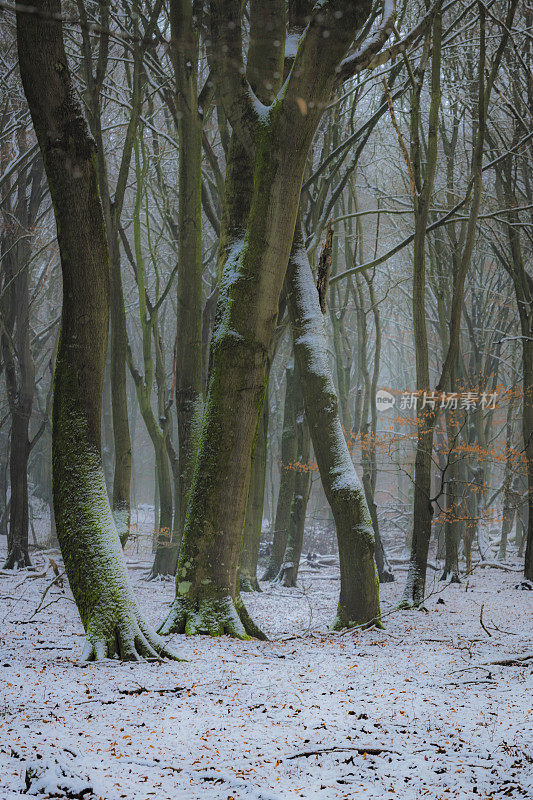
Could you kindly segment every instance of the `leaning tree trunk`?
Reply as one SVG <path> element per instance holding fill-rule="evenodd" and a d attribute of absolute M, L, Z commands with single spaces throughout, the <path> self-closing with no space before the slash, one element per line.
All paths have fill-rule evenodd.
<path fill-rule="evenodd" d="M 337 629 L 380 622 L 379 585 L 374 555 L 374 535 L 369 511 L 362 486 L 358 477 L 347 446 L 339 416 L 337 399 L 329 368 L 325 328 L 317 291 L 302 239 L 301 231 L 298 226 L 287 272 L 288 301 L 293 335 L 295 359 L 297 364 L 313 446 L 323 486 L 335 520 L 339 551 L 341 579 L 340 596 L 333 628 Z"/>
<path fill-rule="evenodd" d="M 261 591 L 257 577 L 257 565 L 262 527 L 267 457 L 267 439 L 269 416 L 268 393 L 263 404 L 263 411 L 259 423 L 250 483 L 250 487 L 245 519 L 242 550 L 240 558 L 239 581 L 241 591 Z"/>
<path fill-rule="evenodd" d="M 294 466 L 295 474 L 294 493 L 291 505 L 288 535 L 285 553 L 276 581 L 287 587 L 296 587 L 303 542 L 307 507 L 309 495 L 311 474 L 309 465 L 310 451 L 310 435 L 305 413 L 302 391 L 298 384 L 296 404 L 297 446 L 297 462 Z"/>
<path fill-rule="evenodd" d="M 294 488 L 296 474 L 293 467 L 297 454 L 297 443 L 295 410 L 296 380 L 294 366 L 292 360 L 285 370 L 286 386 L 285 391 L 284 412 L 281 445 L 280 472 L 280 480 L 277 501 L 272 545 L 268 563 L 262 578 L 263 581 L 274 580 L 278 574 L 283 561 L 287 542 L 292 499 L 294 494 Z"/>
<path fill-rule="evenodd" d="M 56 219 L 63 278 L 63 304 L 61 328 L 54 379 L 53 428 L 53 489 L 57 532 L 69 582 L 87 635 L 84 658 L 97 659 L 114 655 L 133 660 L 143 655 L 156 659 L 166 652 L 162 643 L 141 616 L 130 588 L 125 561 L 107 495 L 101 459 L 101 402 L 109 319 L 109 274 L 107 244 L 95 168 L 94 146 L 74 92 L 63 42 L 60 3 L 56 0 L 32 0 L 32 6 L 17 8 L 18 53 L 22 81 L 43 158 Z M 39 14 L 26 13 L 36 7 Z"/>

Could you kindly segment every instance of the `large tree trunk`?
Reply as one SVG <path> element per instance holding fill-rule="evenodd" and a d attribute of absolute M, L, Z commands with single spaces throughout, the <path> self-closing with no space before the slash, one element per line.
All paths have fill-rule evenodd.
<path fill-rule="evenodd" d="M 220 96 L 239 145 L 228 160 L 224 214 L 220 247 L 223 266 L 215 326 L 211 343 L 209 377 L 198 456 L 196 460 L 176 578 L 176 598 L 161 631 L 220 634 L 225 632 L 242 637 L 258 632 L 245 610 L 236 584 L 237 571 L 250 478 L 253 441 L 265 391 L 265 368 L 278 311 L 278 305 L 291 247 L 307 153 L 335 81 L 337 67 L 369 10 L 368 3 L 342 4 L 342 24 L 330 3 L 306 30 L 283 90 L 269 106 L 262 106 L 245 77 L 242 56 L 241 4 L 214 1 L 210 3 L 212 47 L 217 51 L 216 71 Z M 254 49 L 264 57 L 269 74 L 268 93 L 272 99 L 282 83 L 285 28 L 285 4 L 279 1 L 267 4 L 254 3 L 251 14 Z M 236 170 L 243 170 L 244 192 L 235 191 L 241 179 Z M 323 47 L 325 29 L 330 35 L 327 48 Z M 249 54 L 248 70 L 258 62 Z M 268 18 L 262 26 L 261 8 Z M 305 114 L 300 108 L 304 96 Z"/>
<path fill-rule="evenodd" d="M 349 452 L 339 416 L 337 399 L 329 368 L 325 328 L 317 292 L 299 227 L 296 232 L 287 274 L 288 301 L 292 327 L 295 357 L 304 398 L 307 420 L 324 490 L 334 516 L 338 541 L 341 577 L 340 596 L 333 628 L 337 629 L 380 622 L 379 586 L 374 554 L 374 537 L 370 515 L 363 490 Z"/>
<path fill-rule="evenodd" d="M 276 580 L 286 587 L 296 587 L 303 542 L 307 507 L 310 487 L 311 471 L 308 464 L 310 456 L 310 433 L 306 418 L 301 385 L 297 386 L 296 411 L 297 441 L 297 463 L 295 467 L 294 493 L 291 505 L 287 543 L 282 564 Z"/>
<path fill-rule="evenodd" d="M 262 414 L 259 423 L 250 483 L 250 487 L 245 519 L 242 550 L 240 558 L 239 581 L 241 591 L 261 591 L 257 577 L 257 565 L 262 527 L 267 457 L 267 439 L 269 416 L 268 393 L 264 401 Z"/>
<path fill-rule="evenodd" d="M 292 498 L 293 498 L 296 473 L 293 466 L 297 453 L 297 442 L 295 408 L 296 390 L 296 379 L 294 365 L 291 360 L 285 371 L 286 384 L 285 389 L 284 412 L 281 444 L 280 477 L 272 544 L 268 564 L 262 577 L 263 581 L 275 579 L 283 562 L 287 542 Z"/>
<path fill-rule="evenodd" d="M 63 42 L 60 3 L 55 0 L 37 0 L 38 14 L 26 13 L 31 7 L 18 9 L 17 18 L 19 63 L 24 88 L 44 162 L 55 213 L 63 277 L 63 306 L 60 337 L 54 379 L 53 430 L 53 476 L 54 504 L 57 532 L 68 578 L 87 636 L 84 657 L 89 659 L 117 655 L 126 659 L 135 659 L 142 655 L 158 659 L 166 650 L 140 614 L 130 587 L 124 557 L 108 500 L 101 461 L 101 402 L 109 319 L 109 266 L 104 221 L 99 198 L 94 156 L 95 150 L 73 90 Z"/>

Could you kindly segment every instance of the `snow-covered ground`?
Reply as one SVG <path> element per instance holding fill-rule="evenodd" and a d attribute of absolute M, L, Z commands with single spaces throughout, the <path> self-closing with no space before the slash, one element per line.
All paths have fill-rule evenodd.
<path fill-rule="evenodd" d="M 217 800 L 315 798 L 441 799 L 533 797 L 533 658 L 501 666 L 490 662 L 521 658 L 533 652 L 533 592 L 515 590 L 521 573 L 481 568 L 460 585 L 439 586 L 432 571 L 427 611 L 391 612 L 399 598 L 405 573 L 397 571 L 398 583 L 381 587 L 386 630 L 329 634 L 339 586 L 335 568 L 301 572 L 301 589 L 266 588 L 265 592 L 244 597 L 249 609 L 270 637 L 270 642 L 174 637 L 174 646 L 189 659 L 186 663 L 124 664 L 112 661 L 80 666 L 83 631 L 68 589 L 53 586 L 45 597 L 42 610 L 32 616 L 51 577 L 30 578 L 28 572 L 0 576 L 0 800 L 19 799 L 27 786 L 41 797 L 72 797 L 138 800 Z M 171 581 L 146 582 L 139 564 L 132 563 L 131 574 L 141 606 L 154 625 L 163 618 L 174 591 Z"/>

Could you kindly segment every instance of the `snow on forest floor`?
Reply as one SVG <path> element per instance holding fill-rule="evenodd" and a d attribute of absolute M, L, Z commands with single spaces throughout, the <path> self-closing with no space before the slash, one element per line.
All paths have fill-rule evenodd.
<path fill-rule="evenodd" d="M 378 798 L 382 800 L 421 798 L 476 798 L 533 797 L 533 761 L 532 662 L 498 665 L 490 663 L 532 653 L 533 592 L 515 590 L 521 573 L 481 568 L 460 585 L 432 584 L 426 611 L 394 612 L 385 617 L 386 628 L 338 635 L 327 632 L 334 615 L 339 583 L 334 569 L 301 572 L 302 589 L 265 588 L 264 593 L 244 596 L 249 609 L 271 639 L 266 642 L 174 636 L 174 644 L 189 662 L 121 664 L 115 661 L 79 666 L 84 634 L 68 588 L 51 587 L 43 603 L 55 602 L 32 616 L 51 577 L 30 579 L 27 572 L 0 576 L 0 799 L 22 798 L 27 774 L 32 792 L 43 790 L 42 798 L 71 796 L 52 787 L 70 784 L 74 797 L 137 800 L 217 800 L 313 798 Z M 172 581 L 146 581 L 138 564 L 130 564 L 139 602 L 153 624 L 161 620 L 173 595 Z M 405 574 L 402 570 L 397 583 L 381 587 L 384 613 L 398 602 Z"/>

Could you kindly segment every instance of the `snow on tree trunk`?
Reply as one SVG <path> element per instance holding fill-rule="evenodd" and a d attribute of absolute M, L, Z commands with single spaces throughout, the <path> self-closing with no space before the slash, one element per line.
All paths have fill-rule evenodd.
<path fill-rule="evenodd" d="M 345 439 L 339 415 L 337 399 L 328 363 L 326 332 L 317 291 L 299 228 L 296 233 L 287 274 L 288 301 L 292 327 L 295 357 L 300 378 L 310 432 L 323 486 L 335 520 L 339 550 L 341 586 L 336 618 L 332 627 L 336 629 L 380 622 L 379 585 L 374 555 L 374 537 L 370 515 L 362 486 L 355 469 Z"/>

